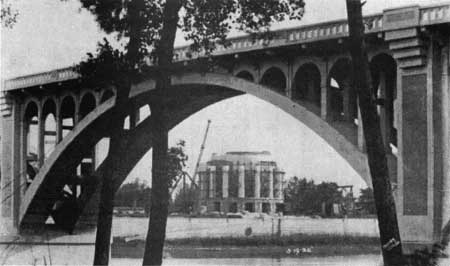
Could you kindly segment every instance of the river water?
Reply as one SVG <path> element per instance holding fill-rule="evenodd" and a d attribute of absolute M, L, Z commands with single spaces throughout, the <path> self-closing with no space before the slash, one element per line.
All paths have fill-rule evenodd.
<path fill-rule="evenodd" d="M 25 245 L 0 245 L 0 265 L 92 265 L 94 250 L 95 230 L 71 235 L 66 235 L 44 239 L 38 244 L 29 246 Z M 290 257 L 272 258 L 265 256 L 265 258 L 252 257 L 246 258 L 177 258 L 169 257 L 164 259 L 163 265 L 275 265 L 283 266 L 288 265 L 361 266 L 376 266 L 381 265 L 381 256 L 376 254 L 333 256 L 319 257 Z M 168 223 L 168 238 L 190 237 L 233 236 L 243 236 L 246 228 L 251 227 L 254 235 L 271 234 L 278 223 L 269 219 L 262 220 L 258 219 L 193 219 L 170 217 Z M 375 219 L 314 219 L 303 217 L 284 217 L 280 226 L 282 234 L 300 233 L 321 234 L 325 233 L 343 235 L 359 235 L 372 236 L 377 235 L 377 224 Z M 145 235 L 148 224 L 148 219 L 138 218 L 119 218 L 115 217 L 113 221 L 113 236 Z M 111 265 L 121 266 L 130 265 L 142 265 L 142 259 L 128 258 L 112 258 Z M 450 259 L 441 259 L 439 266 L 450 266 Z M 48 246 L 47 241 L 53 243 Z"/>
<path fill-rule="evenodd" d="M 350 256 L 311 257 L 301 258 L 240 258 L 200 259 L 179 259 L 169 258 L 164 260 L 163 265 L 166 266 L 174 266 L 185 265 L 194 266 L 198 265 L 207 266 L 219 266 L 224 265 L 228 266 L 235 265 L 255 265 L 291 266 L 297 265 L 314 266 L 377 266 L 381 265 L 381 257 L 378 255 L 359 255 L 355 256 Z M 116 266 L 142 265 L 142 259 L 113 259 L 111 265 Z"/>

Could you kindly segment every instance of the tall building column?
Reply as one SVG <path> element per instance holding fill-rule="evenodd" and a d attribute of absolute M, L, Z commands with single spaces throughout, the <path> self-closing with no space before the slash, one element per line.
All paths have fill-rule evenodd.
<path fill-rule="evenodd" d="M 282 185 L 283 179 L 283 172 L 282 172 L 278 169 L 276 169 L 275 174 L 275 179 L 277 183 L 277 186 L 278 194 L 274 196 L 278 199 L 283 199 L 283 183 Z"/>
<path fill-rule="evenodd" d="M 272 166 L 269 171 L 269 198 L 272 199 L 274 198 L 274 169 Z"/>
<path fill-rule="evenodd" d="M 229 166 L 227 165 L 223 166 L 222 167 L 222 197 L 224 198 L 228 198 L 228 194 L 229 180 Z"/>
<path fill-rule="evenodd" d="M 243 164 L 239 164 L 238 167 L 239 184 L 238 191 L 238 197 L 240 198 L 244 198 L 245 196 L 245 165 Z"/>
<path fill-rule="evenodd" d="M 255 169 L 255 175 L 254 196 L 255 198 L 259 198 L 261 197 L 260 194 L 261 187 L 260 180 L 261 173 L 260 166 L 259 164 L 256 164 Z M 256 208 L 255 209 L 256 211 Z"/>
<path fill-rule="evenodd" d="M 207 194 L 208 188 L 206 187 L 207 181 L 207 173 L 204 168 L 204 170 L 199 170 L 198 175 L 198 180 L 200 191 L 200 199 L 203 200 L 207 198 Z"/>
<path fill-rule="evenodd" d="M 209 172 L 209 198 L 214 198 L 215 196 L 215 173 L 216 167 L 214 166 L 208 166 Z"/>

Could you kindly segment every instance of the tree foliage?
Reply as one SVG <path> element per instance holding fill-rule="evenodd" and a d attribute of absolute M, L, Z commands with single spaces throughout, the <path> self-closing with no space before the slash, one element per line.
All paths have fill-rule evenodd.
<path fill-rule="evenodd" d="M 147 205 L 149 202 L 150 197 L 151 189 L 146 182 L 143 182 L 138 179 L 137 178 L 134 182 L 123 184 L 116 193 L 115 198 L 115 206 L 132 207 L 134 206 L 139 207 L 148 207 Z M 186 166 L 186 162 L 188 157 L 185 153 L 184 149 L 185 143 L 182 139 L 174 146 L 169 148 L 168 153 L 169 158 L 168 162 L 168 166 L 169 174 L 171 178 L 168 181 L 170 186 L 172 186 L 174 182 L 184 171 Z"/>
<path fill-rule="evenodd" d="M 189 184 L 187 184 L 185 188 L 181 188 L 177 193 L 174 198 L 173 202 L 171 202 L 170 211 L 171 212 L 179 212 L 188 213 L 193 210 L 195 202 L 198 198 L 198 189 L 195 185 Z"/>
<path fill-rule="evenodd" d="M 133 77 L 138 79 L 140 74 L 148 73 L 149 63 L 155 64 L 162 31 L 163 12 L 166 1 L 158 0 L 80 0 L 82 6 L 93 14 L 101 28 L 107 33 L 114 33 L 118 40 L 126 41 L 132 38 L 137 39 L 139 48 L 130 55 L 131 47 L 129 41 L 125 46 L 125 52 L 113 47 L 105 40 L 100 44 L 96 56 L 90 54 L 85 62 L 81 64 L 79 69 L 83 78 L 101 82 L 123 79 L 124 73 L 130 78 L 130 72 L 134 73 Z M 179 2 L 181 18 L 178 24 L 178 28 L 184 35 L 186 40 L 191 42 L 191 50 L 195 52 L 202 51 L 208 57 L 218 44 L 226 47 L 229 43 L 226 38 L 232 30 L 242 31 L 265 38 L 270 37 L 270 25 L 274 22 L 290 19 L 299 19 L 303 16 L 304 0 L 176 0 Z M 91 73 L 110 73 L 110 76 L 100 75 L 96 76 Z M 112 59 L 119 63 L 111 63 L 108 59 Z"/>
<path fill-rule="evenodd" d="M 169 187 L 172 187 L 175 181 L 185 172 L 186 162 L 188 160 L 188 156 L 186 154 L 184 149 L 185 147 L 185 141 L 183 140 L 179 140 L 175 147 L 171 147 L 169 148 L 168 153 L 167 170 L 168 168 L 168 177 Z"/>
<path fill-rule="evenodd" d="M 331 204 L 340 202 L 343 198 L 342 194 L 339 190 L 337 184 L 332 182 L 323 182 L 319 184 L 315 184 L 313 180 L 308 180 L 305 178 L 292 177 L 288 183 L 284 193 L 285 195 L 285 201 L 290 207 L 292 212 L 296 214 L 308 215 L 319 214 L 322 212 L 322 204 L 331 205 Z"/>
<path fill-rule="evenodd" d="M 130 183 L 123 184 L 116 193 L 114 201 L 116 203 L 113 205 L 120 207 L 146 207 L 149 202 L 150 195 L 151 189 L 145 182 L 141 182 L 138 178 L 134 182 Z"/>
<path fill-rule="evenodd" d="M 98 54 L 89 56 L 78 68 L 82 81 L 87 82 L 92 86 L 109 84 L 116 85 L 115 108 L 111 111 L 113 132 L 111 136 L 111 143 L 119 142 L 121 129 L 121 121 L 123 114 L 132 111 L 126 109 L 131 85 L 156 69 L 156 91 L 162 99 L 153 103 L 152 112 L 155 129 L 153 147 L 152 180 L 153 196 L 143 264 L 158 265 L 162 264 L 162 254 L 167 220 L 169 197 L 169 187 L 184 166 L 173 162 L 166 152 L 168 145 L 167 107 L 164 103 L 165 95 L 170 84 L 170 75 L 173 70 L 173 55 L 175 39 L 177 30 L 181 30 L 192 44 L 190 49 L 202 52 L 208 58 L 217 45 L 228 45 L 226 38 L 232 29 L 236 28 L 252 33 L 260 32 L 267 33 L 271 23 L 288 18 L 299 19 L 303 14 L 304 0 L 165 0 L 80 0 L 83 7 L 93 14 L 101 28 L 109 33 L 114 33 L 118 39 L 125 41 L 124 52 L 112 47 L 105 41 L 99 45 Z M 97 231 L 96 249 L 94 263 L 107 265 L 108 261 L 111 218 L 107 221 L 99 215 L 98 225 L 106 224 L 110 229 L 103 232 Z M 112 208 L 111 189 L 105 186 L 109 183 L 105 181 L 101 199 L 108 211 Z M 182 146 L 173 150 L 169 148 L 169 154 L 174 153 L 183 161 Z M 116 159 L 120 150 L 110 149 L 110 156 Z"/>
<path fill-rule="evenodd" d="M 369 188 L 365 188 L 367 189 L 361 189 L 360 191 L 360 195 L 358 201 L 361 207 L 363 212 L 365 212 L 369 214 L 376 214 L 375 200 L 374 198 L 373 189 Z"/>
<path fill-rule="evenodd" d="M 15 23 L 17 22 L 18 12 L 17 10 L 13 8 L 9 0 L 2 0 L 1 3 L 0 18 L 2 25 L 2 27 L 8 28 L 12 28 Z"/>

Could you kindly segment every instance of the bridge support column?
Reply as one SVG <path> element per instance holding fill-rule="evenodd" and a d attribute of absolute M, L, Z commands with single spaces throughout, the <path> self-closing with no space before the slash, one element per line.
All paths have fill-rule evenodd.
<path fill-rule="evenodd" d="M 366 148 L 365 146 L 365 142 L 363 129 L 361 113 L 361 109 L 360 111 L 358 100 L 357 102 L 357 106 L 358 104 L 357 111 L 358 120 L 357 131 L 357 141 L 359 150 L 364 152 Z"/>
<path fill-rule="evenodd" d="M 129 121 L 129 126 L 130 130 L 136 127 L 136 126 L 139 122 L 140 118 L 140 113 L 139 108 L 133 108 L 133 109 L 130 114 Z"/>
<path fill-rule="evenodd" d="M 0 102 L 1 110 L 1 160 L 0 182 L 1 186 L 0 217 L 1 221 L 0 228 L 0 233 L 12 234 L 16 234 L 18 231 L 21 189 L 20 162 L 21 153 L 20 138 L 21 126 L 20 115 L 20 104 L 9 98 L 10 97 L 6 95 L 1 98 L 1 104 Z"/>
<path fill-rule="evenodd" d="M 330 108 L 330 103 L 328 89 L 328 67 L 325 67 L 325 71 L 321 74 L 321 86 L 320 84 L 321 92 L 321 118 L 326 121 L 328 117 Z"/>
<path fill-rule="evenodd" d="M 40 168 L 43 164 L 45 159 L 45 119 L 41 103 L 39 106 L 38 115 L 38 137 L 37 150 L 38 164 Z"/>
<path fill-rule="evenodd" d="M 398 124 L 398 190 L 397 207 L 401 236 L 404 243 L 404 249 L 406 253 L 410 253 L 419 248 L 429 247 L 440 240 L 443 216 L 442 206 L 447 204 L 443 202 L 445 194 L 442 189 L 444 181 L 444 165 L 449 163 L 445 156 L 448 152 L 448 132 L 448 127 L 448 115 L 442 112 L 448 107 L 448 99 L 444 99 L 443 95 L 448 95 L 448 83 L 443 85 L 443 72 L 448 71 L 448 61 L 441 56 L 446 53 L 430 33 L 428 46 L 423 56 L 407 57 L 394 50 L 394 57 L 399 58 L 398 96 L 400 113 Z M 387 35 L 388 39 L 396 40 L 396 32 Z M 412 31 L 408 33 L 414 36 L 418 32 Z"/>
<path fill-rule="evenodd" d="M 61 111 L 61 104 L 58 102 L 56 106 L 55 123 L 56 121 L 56 145 L 62 140 L 63 136 L 63 121 Z"/>
<path fill-rule="evenodd" d="M 347 79 L 342 82 L 344 96 L 343 94 L 343 106 L 344 116 L 345 120 L 350 122 L 353 123 L 354 117 L 354 111 L 356 103 L 355 99 L 356 99 L 354 91 L 351 85 L 351 80 Z"/>

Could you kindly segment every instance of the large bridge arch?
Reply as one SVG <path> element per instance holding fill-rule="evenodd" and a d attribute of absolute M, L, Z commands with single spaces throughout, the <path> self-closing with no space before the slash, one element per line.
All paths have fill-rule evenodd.
<path fill-rule="evenodd" d="M 177 109 L 171 110 L 172 118 L 169 122 L 172 127 L 205 107 L 224 99 L 247 93 L 273 104 L 303 123 L 321 137 L 332 147 L 359 173 L 370 187 L 371 183 L 367 168 L 366 156 L 354 145 L 317 115 L 309 111 L 303 106 L 293 101 L 287 97 L 269 89 L 262 85 L 229 75 L 219 74 L 199 74 L 192 73 L 172 76 L 172 100 L 171 107 Z M 106 127 L 109 111 L 114 106 L 114 99 L 109 99 L 84 117 L 74 129 L 65 137 L 46 161 L 26 193 L 20 212 L 20 221 L 24 224 L 35 220 L 40 210 L 45 212 L 47 201 L 51 200 L 52 194 L 48 195 L 49 190 L 58 190 L 62 184 L 58 184 L 57 178 L 58 174 L 69 166 L 66 164 L 76 164 L 82 157 L 81 147 L 88 149 L 97 143 L 102 138 L 108 134 L 97 129 Z M 131 157 L 127 151 L 128 166 L 121 170 L 121 176 L 117 176 L 119 185 L 145 153 L 152 147 L 149 143 L 146 147 L 141 144 L 148 142 L 149 134 L 151 130 L 152 115 L 131 131 L 127 142 L 129 146 L 140 147 L 141 153 Z M 152 104 L 152 92 L 155 86 L 154 80 L 150 79 L 134 86 L 129 96 L 134 96 L 131 102 L 141 102 L 147 100 Z M 96 176 L 101 176 L 102 166 L 99 166 Z M 46 192 L 46 199 L 39 198 Z M 65 162 L 69 156 L 73 161 Z M 37 217 L 42 221 L 44 217 Z"/>
<path fill-rule="evenodd" d="M 287 97 L 265 87 L 265 86 L 227 75 L 215 74 L 211 73 L 205 75 L 192 73 L 173 77 L 171 82 L 175 86 L 194 86 L 198 85 L 215 86 L 229 89 L 252 95 L 276 106 L 292 116 L 315 132 L 319 136 L 322 138 L 342 156 L 363 178 L 370 187 L 371 182 L 368 171 L 366 158 L 364 154 L 354 145 L 317 115 L 310 111 L 302 105 L 293 101 Z"/>

